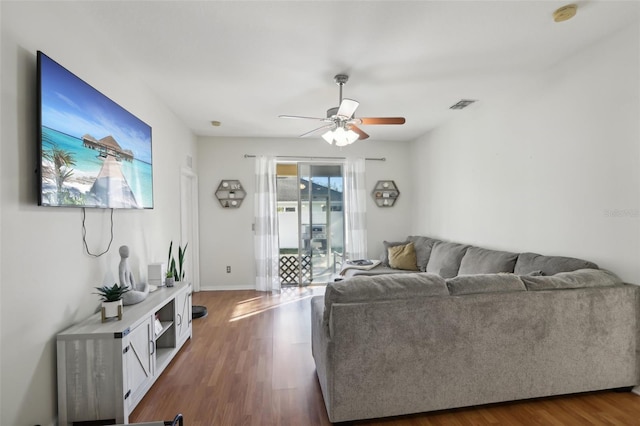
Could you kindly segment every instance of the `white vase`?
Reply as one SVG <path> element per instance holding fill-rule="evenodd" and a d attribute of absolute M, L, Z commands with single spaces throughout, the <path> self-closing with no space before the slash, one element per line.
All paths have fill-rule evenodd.
<path fill-rule="evenodd" d="M 123 304 L 122 298 L 121 300 L 111 302 L 103 301 L 102 304 L 102 322 L 110 318 L 117 317 L 119 321 L 121 318 L 122 320 Z"/>

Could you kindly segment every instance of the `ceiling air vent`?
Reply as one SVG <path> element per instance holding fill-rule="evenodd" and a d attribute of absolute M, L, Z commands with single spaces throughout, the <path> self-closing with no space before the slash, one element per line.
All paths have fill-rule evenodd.
<path fill-rule="evenodd" d="M 462 99 L 455 104 L 450 107 L 450 109 L 452 109 L 457 110 L 466 108 L 466 107 L 475 102 L 476 102 L 476 100 L 472 100 Z"/>

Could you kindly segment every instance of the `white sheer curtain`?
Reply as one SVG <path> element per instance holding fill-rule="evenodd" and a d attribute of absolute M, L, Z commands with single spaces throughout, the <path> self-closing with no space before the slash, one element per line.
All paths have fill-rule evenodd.
<path fill-rule="evenodd" d="M 345 164 L 344 203 L 345 231 L 345 259 L 367 259 L 367 239 L 366 216 L 366 202 L 367 198 L 365 182 L 365 159 L 362 158 L 358 159 L 346 159 Z"/>
<path fill-rule="evenodd" d="M 280 288 L 279 269 L 279 253 L 277 207 L 276 174 L 276 158 L 260 156 L 256 158 L 255 179 L 256 184 L 255 191 L 255 224 L 254 247 L 256 266 L 256 291 L 273 291 L 278 292 Z"/>

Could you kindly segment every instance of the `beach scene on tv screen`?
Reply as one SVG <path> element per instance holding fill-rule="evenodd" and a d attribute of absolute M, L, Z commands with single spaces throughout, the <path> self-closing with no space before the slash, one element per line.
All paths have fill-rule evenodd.
<path fill-rule="evenodd" d="M 42 182 L 41 204 L 48 206 L 75 206 L 105 208 L 153 208 L 153 196 L 151 128 L 146 124 L 86 83 L 43 54 L 40 59 L 41 91 L 41 176 Z"/>

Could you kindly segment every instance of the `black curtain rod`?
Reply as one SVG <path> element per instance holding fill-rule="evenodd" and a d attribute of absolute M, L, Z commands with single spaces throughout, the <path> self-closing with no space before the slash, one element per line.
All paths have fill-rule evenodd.
<path fill-rule="evenodd" d="M 316 156 L 312 157 L 302 156 L 276 156 L 276 158 L 281 159 L 294 159 L 317 160 L 343 160 L 347 157 L 330 157 Z M 372 161 L 386 161 L 385 156 L 380 158 L 365 158 L 365 160 Z M 255 158 L 256 155 L 249 154 L 245 154 L 243 158 Z"/>

